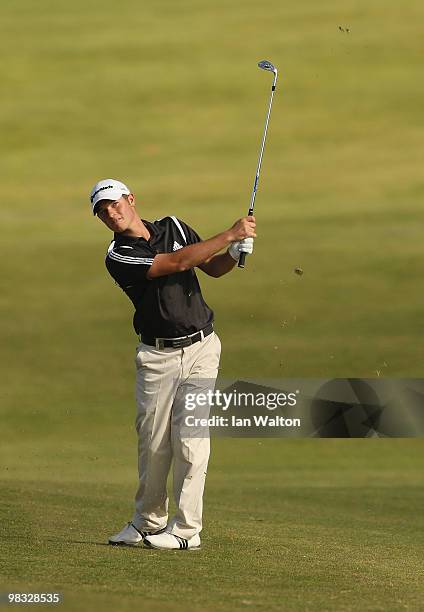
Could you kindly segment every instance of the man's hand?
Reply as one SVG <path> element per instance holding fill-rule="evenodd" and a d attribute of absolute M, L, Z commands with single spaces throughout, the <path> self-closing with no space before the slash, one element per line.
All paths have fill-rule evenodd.
<path fill-rule="evenodd" d="M 255 227 L 256 229 L 256 221 L 254 216 L 249 216 L 239 219 L 228 231 L 229 237 L 231 238 L 231 242 L 235 242 L 244 240 L 246 238 L 255 238 L 256 236 Z"/>
<path fill-rule="evenodd" d="M 237 262 L 239 261 L 241 251 L 247 254 L 252 254 L 253 250 L 253 238 L 246 238 L 240 241 L 233 242 L 230 246 L 228 250 L 229 255 Z"/>

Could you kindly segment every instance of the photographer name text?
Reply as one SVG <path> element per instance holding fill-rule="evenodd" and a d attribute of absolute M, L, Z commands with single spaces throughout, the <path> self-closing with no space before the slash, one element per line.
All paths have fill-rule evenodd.
<path fill-rule="evenodd" d="M 250 417 L 244 417 L 242 418 L 234 416 L 229 417 L 217 416 L 212 416 L 208 418 L 197 418 L 192 415 L 185 416 L 185 425 L 189 427 L 275 427 L 301 427 L 301 419 L 297 418 L 287 418 L 280 416 L 254 415 Z"/>

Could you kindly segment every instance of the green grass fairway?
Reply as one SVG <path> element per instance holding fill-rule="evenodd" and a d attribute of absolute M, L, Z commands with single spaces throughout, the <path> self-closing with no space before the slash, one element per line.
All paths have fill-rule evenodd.
<path fill-rule="evenodd" d="M 56 450 L 31 446 L 19 449 L 31 458 L 34 466 L 18 471 L 12 464 L 16 451 L 9 446 L 5 456 L 11 472 L 3 482 L 0 522 L 2 531 L 1 570 L 4 585 L 22 590 L 57 590 L 65 593 L 65 604 L 59 609 L 88 609 L 95 606 L 108 610 L 141 608 L 147 610 L 274 610 L 419 610 L 422 603 L 423 506 L 422 477 L 424 466 L 422 441 L 388 440 L 307 440 L 303 441 L 259 440 L 215 440 L 207 487 L 203 550 L 169 552 L 110 547 L 104 543 L 130 516 L 134 483 L 124 466 L 135 462 L 126 437 L 120 439 L 123 451 L 111 438 L 75 447 L 71 442 Z"/>
<path fill-rule="evenodd" d="M 96 180 L 110 175 L 124 179 L 135 190 L 145 219 L 177 213 L 206 237 L 223 230 L 247 211 L 272 78 L 255 66 L 258 59 L 269 58 L 281 69 L 257 199 L 258 235 L 255 251 L 246 268 L 217 281 L 201 274 L 206 297 L 214 308 L 224 345 L 222 365 L 226 376 L 259 375 L 274 377 L 422 376 L 424 352 L 420 331 L 422 319 L 422 162 L 424 87 L 422 73 L 424 4 L 419 0 L 300 1 L 293 5 L 271 0 L 265 8 L 252 0 L 228 2 L 159 1 L 142 8 L 137 0 L 93 2 L 89 1 L 3 0 L 1 14 L 4 32 L 0 39 L 2 188 L 10 198 L 3 211 L 3 250 L 12 255 L 2 260 L 2 278 L 8 290 L 0 301 L 5 341 L 1 348 L 7 378 L 15 391 L 23 377 L 56 381 L 71 376 L 67 361 L 71 355 L 76 384 L 107 352 L 126 359 L 134 341 L 129 324 L 130 304 L 105 275 L 103 259 L 110 235 L 89 213 L 87 194 Z M 298 264 L 305 270 L 301 278 L 292 272 Z M 128 371 L 123 362 L 117 377 Z"/>
<path fill-rule="evenodd" d="M 223 347 L 222 378 L 423 377 L 422 298 L 424 294 L 422 232 L 424 82 L 422 76 L 424 4 L 421 0 L 301 0 L 294 2 L 162 0 L 143 4 L 137 0 L 2 0 L 0 10 L 0 153 L 3 202 L 0 313 L 0 419 L 1 583 L 21 590 L 56 588 L 66 593 L 66 610 L 233 610 L 239 608 L 297 610 L 416 610 L 424 598 L 419 573 L 422 503 L 422 442 L 415 440 L 332 441 L 328 440 L 215 440 L 207 486 L 203 551 L 182 555 L 109 548 L 103 543 L 131 517 L 136 469 L 136 446 L 133 431 L 133 358 L 135 345 L 129 301 L 113 284 L 104 267 L 104 255 L 111 236 L 89 212 L 88 193 L 96 180 L 112 176 L 127 182 L 136 193 L 142 217 L 152 219 L 175 213 L 205 237 L 221 232 L 247 212 L 272 77 L 256 67 L 257 60 L 270 59 L 280 70 L 257 199 L 258 238 L 246 268 L 216 281 L 199 273 L 206 298 L 214 310 Z"/>

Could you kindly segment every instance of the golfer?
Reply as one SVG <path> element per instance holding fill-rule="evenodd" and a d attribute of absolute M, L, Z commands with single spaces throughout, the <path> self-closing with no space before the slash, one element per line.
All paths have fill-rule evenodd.
<path fill-rule="evenodd" d="M 106 267 L 118 286 L 127 294 L 135 308 L 133 324 L 140 341 L 136 350 L 136 428 L 138 435 L 138 459 L 139 479 L 133 518 L 120 532 L 109 539 L 111 545 L 136 545 L 141 542 L 150 548 L 165 549 L 194 549 L 200 547 L 200 532 L 202 528 L 202 501 L 210 447 L 209 435 L 191 435 L 185 423 L 186 412 L 185 397 L 187 393 L 202 393 L 214 388 L 218 370 L 221 346 L 213 327 L 213 313 L 204 300 L 195 271 L 196 266 L 210 276 L 219 277 L 234 269 L 241 252 L 252 254 L 255 234 L 255 220 L 253 216 L 240 219 L 229 229 L 205 241 L 190 227 L 181 220 L 171 216 L 152 222 L 141 219 L 137 211 L 135 197 L 126 185 L 114 179 L 105 179 L 95 184 L 90 197 L 92 212 L 115 234 L 106 255 Z M 173 489 L 177 510 L 175 516 L 168 518 L 167 478 L 173 462 Z"/>

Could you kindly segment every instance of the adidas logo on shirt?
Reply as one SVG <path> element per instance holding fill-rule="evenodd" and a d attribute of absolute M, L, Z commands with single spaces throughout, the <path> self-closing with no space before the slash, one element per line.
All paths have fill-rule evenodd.
<path fill-rule="evenodd" d="M 181 246 L 177 241 L 174 241 L 173 247 L 173 251 L 179 250 L 179 249 L 183 248 L 182 244 Z"/>

